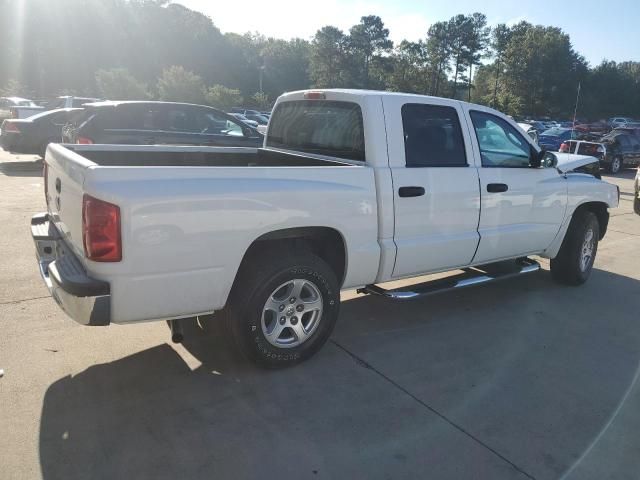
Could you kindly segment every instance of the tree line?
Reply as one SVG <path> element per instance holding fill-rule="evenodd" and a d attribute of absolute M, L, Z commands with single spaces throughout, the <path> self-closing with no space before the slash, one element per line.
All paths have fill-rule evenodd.
<path fill-rule="evenodd" d="M 421 41 L 403 41 L 394 45 L 380 16 L 365 16 L 346 32 L 334 26 L 322 26 L 311 39 L 282 40 L 257 34 L 221 33 L 210 17 L 163 0 L 36 0 L 25 2 L 0 1 L 0 93 L 29 95 L 39 98 L 61 94 L 81 94 L 113 99 L 157 99 L 204 103 L 224 108 L 239 105 L 267 108 L 282 92 L 308 88 L 365 88 L 444 96 L 489 105 L 514 116 L 572 116 L 579 83 L 582 91 L 578 115 L 582 117 L 599 118 L 615 115 L 640 116 L 640 61 L 617 62 L 605 61 L 592 68 L 575 49 L 568 35 L 558 27 L 534 25 L 524 21 L 512 26 L 501 24 L 490 27 L 484 13 L 462 14 L 432 24 Z"/>

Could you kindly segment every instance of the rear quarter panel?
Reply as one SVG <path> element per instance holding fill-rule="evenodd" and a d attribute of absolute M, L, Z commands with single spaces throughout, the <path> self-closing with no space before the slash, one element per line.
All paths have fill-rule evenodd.
<path fill-rule="evenodd" d="M 84 188 L 87 193 L 120 206 L 122 219 L 123 260 L 117 263 L 84 262 L 90 276 L 111 282 L 112 322 L 119 323 L 180 317 L 218 310 L 224 306 L 242 258 L 252 242 L 264 234 L 286 228 L 311 226 L 332 227 L 342 234 L 347 252 L 347 271 L 344 286 L 348 287 L 373 282 L 379 266 L 380 250 L 377 240 L 377 209 L 373 169 L 362 166 L 326 167 L 96 167 L 86 169 Z"/>

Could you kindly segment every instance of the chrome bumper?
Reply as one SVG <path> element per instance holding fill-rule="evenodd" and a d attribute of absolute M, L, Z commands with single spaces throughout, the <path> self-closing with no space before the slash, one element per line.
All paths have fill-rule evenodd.
<path fill-rule="evenodd" d="M 73 253 L 65 244 L 54 224 L 50 222 L 47 212 L 32 217 L 31 224 L 31 233 L 35 244 L 40 273 L 52 296 L 65 313 L 78 323 L 85 325 L 97 326 L 110 325 L 110 288 L 108 283 L 94 279 L 88 276 L 80 262 Z"/>

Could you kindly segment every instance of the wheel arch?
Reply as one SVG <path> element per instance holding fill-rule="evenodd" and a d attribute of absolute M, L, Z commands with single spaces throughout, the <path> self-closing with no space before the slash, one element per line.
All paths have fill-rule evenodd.
<path fill-rule="evenodd" d="M 237 278 L 250 262 L 257 260 L 261 256 L 277 250 L 281 251 L 291 249 L 304 250 L 309 251 L 321 258 L 328 264 L 335 274 L 340 286 L 342 286 L 346 275 L 347 265 L 347 252 L 346 241 L 342 233 L 332 227 L 316 226 L 304 226 L 277 230 L 266 233 L 255 239 L 247 249 L 240 263 Z"/>
<path fill-rule="evenodd" d="M 599 226 L 599 240 L 603 239 L 607 231 L 609 221 L 609 217 L 608 206 L 605 202 L 599 201 L 591 201 L 580 204 L 574 211 L 572 215 L 573 219 L 578 211 L 589 211 L 595 214 L 598 220 Z"/>

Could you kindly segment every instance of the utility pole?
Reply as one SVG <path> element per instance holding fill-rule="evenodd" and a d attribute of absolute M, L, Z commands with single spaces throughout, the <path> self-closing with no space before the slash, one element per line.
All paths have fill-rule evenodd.
<path fill-rule="evenodd" d="M 259 68 L 259 91 L 262 95 L 263 91 L 263 74 L 265 67 L 266 66 L 262 65 Z"/>

